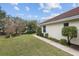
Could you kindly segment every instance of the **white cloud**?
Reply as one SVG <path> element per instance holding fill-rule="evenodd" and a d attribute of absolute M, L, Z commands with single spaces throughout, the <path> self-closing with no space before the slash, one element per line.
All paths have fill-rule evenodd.
<path fill-rule="evenodd" d="M 45 13 L 49 13 L 50 11 L 51 10 L 44 9 L 43 12 Z"/>
<path fill-rule="evenodd" d="M 45 4 L 47 5 L 47 9 L 51 9 L 56 8 L 62 9 L 61 5 L 58 3 L 47 3 L 49 4 Z"/>
<path fill-rule="evenodd" d="M 44 8 L 44 3 L 41 3 L 39 4 L 40 6 L 39 10 L 43 8 Z"/>
<path fill-rule="evenodd" d="M 47 13 L 51 11 L 53 9 L 57 8 L 62 9 L 62 8 L 60 4 L 61 3 L 42 3 L 38 4 L 40 5 L 39 11 L 41 8 L 42 11 Z"/>
<path fill-rule="evenodd" d="M 10 4 L 15 6 L 19 4 L 17 3 L 10 3 Z"/>
<path fill-rule="evenodd" d="M 52 16 L 48 16 L 46 17 L 42 17 L 43 20 L 47 20 L 53 18 Z"/>
<path fill-rule="evenodd" d="M 27 15 L 28 18 L 32 18 L 32 15 L 28 14 L 30 15 Z"/>
<path fill-rule="evenodd" d="M 47 20 L 57 16 L 61 13 L 57 13 L 55 14 L 50 14 L 52 15 L 45 17 L 40 18 L 46 20 Z"/>
<path fill-rule="evenodd" d="M 29 10 L 31 9 L 27 6 L 25 7 L 28 12 Z"/>
<path fill-rule="evenodd" d="M 17 14 L 20 16 L 24 16 L 24 14 Z"/>
<path fill-rule="evenodd" d="M 29 19 L 37 19 L 39 17 L 36 15 L 28 14 L 27 17 Z"/>
<path fill-rule="evenodd" d="M 25 14 L 24 14 L 18 13 L 20 14 L 17 14 L 14 16 L 24 18 L 25 16 Z"/>
<path fill-rule="evenodd" d="M 36 16 L 38 15 L 34 16 L 36 18 L 39 16 Z"/>
<path fill-rule="evenodd" d="M 19 11 L 20 10 L 18 6 L 17 8 L 18 4 L 19 3 L 10 3 L 14 8 L 15 10 Z"/>
<path fill-rule="evenodd" d="M 14 9 L 18 11 L 21 10 L 16 6 L 14 6 Z"/>
<path fill-rule="evenodd" d="M 79 3 L 73 3 L 72 5 L 75 9 L 75 7 L 79 7 Z"/>
<path fill-rule="evenodd" d="M 43 19 L 43 20 L 48 18 L 45 17 L 40 18 Z"/>
<path fill-rule="evenodd" d="M 62 13 L 55 13 L 50 15 L 52 16 L 53 17 L 60 15 Z"/>

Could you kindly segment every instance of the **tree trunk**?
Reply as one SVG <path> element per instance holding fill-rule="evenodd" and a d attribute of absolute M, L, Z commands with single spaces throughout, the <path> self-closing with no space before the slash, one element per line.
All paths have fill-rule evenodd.
<path fill-rule="evenodd" d="M 10 38 L 12 37 L 11 34 L 9 34 Z"/>
<path fill-rule="evenodd" d="M 70 46 L 71 45 L 69 35 L 68 38 L 68 45 Z"/>
<path fill-rule="evenodd" d="M 3 27 L 3 33 L 5 33 L 5 29 Z"/>

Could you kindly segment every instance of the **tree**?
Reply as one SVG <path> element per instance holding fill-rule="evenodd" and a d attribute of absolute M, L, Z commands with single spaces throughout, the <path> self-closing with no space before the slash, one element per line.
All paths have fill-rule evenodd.
<path fill-rule="evenodd" d="M 36 34 L 43 37 L 44 36 L 42 32 L 41 27 L 38 26 L 37 29 Z"/>
<path fill-rule="evenodd" d="M 28 26 L 27 31 L 29 33 L 35 33 L 37 28 L 37 21 L 35 20 L 30 20 L 32 21 L 27 21 L 27 28 Z"/>
<path fill-rule="evenodd" d="M 70 40 L 77 37 L 77 28 L 74 26 L 68 26 L 67 28 L 67 26 L 63 28 L 62 31 L 62 35 L 67 37 L 68 42 L 69 46 L 71 45 Z"/>
<path fill-rule="evenodd" d="M 1 6 L 0 8 L 0 19 L 4 19 L 2 18 L 6 17 L 6 12 L 1 9 Z"/>
<path fill-rule="evenodd" d="M 5 31 L 8 37 L 11 37 L 14 33 L 15 35 L 16 26 L 14 22 L 11 17 L 7 17 L 6 19 L 7 21 L 5 23 L 6 28 L 5 26 Z"/>
<path fill-rule="evenodd" d="M 14 22 L 16 26 L 16 34 L 21 34 L 25 31 L 26 27 L 26 23 L 25 22 L 22 18 L 18 17 L 14 17 Z"/>
<path fill-rule="evenodd" d="M 3 19 L 4 18 L 6 17 L 6 12 L 1 9 L 1 6 L 0 9 L 0 30 L 3 31 L 4 34 L 4 25 L 5 27 L 4 23 L 5 23 Z"/>
<path fill-rule="evenodd" d="M 41 35 L 39 34 L 42 33 L 41 27 L 37 27 L 37 32 L 36 30 L 37 35 Z"/>
<path fill-rule="evenodd" d="M 24 20 L 20 19 L 22 18 L 16 17 L 8 16 L 4 19 L 6 19 L 5 24 L 5 33 L 8 35 L 5 37 L 9 37 L 8 38 L 12 36 L 16 36 L 18 33 L 18 35 L 24 32 L 26 26 L 26 22 L 25 24 Z"/>

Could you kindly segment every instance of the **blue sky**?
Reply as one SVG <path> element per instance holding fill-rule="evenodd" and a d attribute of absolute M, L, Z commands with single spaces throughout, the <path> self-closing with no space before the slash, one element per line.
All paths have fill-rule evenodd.
<path fill-rule="evenodd" d="M 39 21 L 40 19 L 40 21 L 44 21 L 45 20 L 56 16 L 62 13 L 72 9 L 79 6 L 79 4 L 75 3 L 0 3 L 0 5 L 2 8 L 7 14 L 7 15 L 16 16 L 22 17 L 23 19 L 27 20 L 31 19 L 35 19 Z"/>

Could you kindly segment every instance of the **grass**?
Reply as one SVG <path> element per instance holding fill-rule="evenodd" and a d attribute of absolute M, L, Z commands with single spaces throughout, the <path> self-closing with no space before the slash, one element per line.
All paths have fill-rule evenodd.
<path fill-rule="evenodd" d="M 44 42 L 36 38 L 29 34 L 30 35 L 26 34 L 28 35 L 23 35 L 12 38 L 5 38 L 4 36 L 0 36 L 0 55 L 3 56 L 53 56 L 51 55 L 58 56 L 70 56 L 71 54 L 65 52 L 59 49 Z"/>

